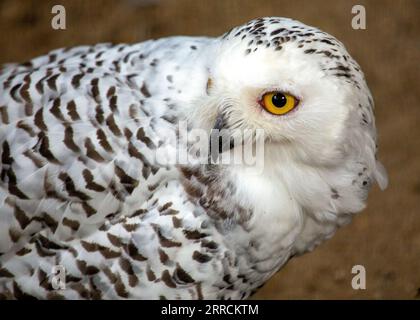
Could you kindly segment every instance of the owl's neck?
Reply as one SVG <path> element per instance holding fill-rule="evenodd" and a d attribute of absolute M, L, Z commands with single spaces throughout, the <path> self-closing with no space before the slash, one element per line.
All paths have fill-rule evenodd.
<path fill-rule="evenodd" d="M 301 229 L 301 214 L 300 207 L 290 195 L 281 178 L 268 171 L 259 172 L 247 169 L 240 166 L 230 167 L 216 166 L 212 167 L 204 166 L 193 169 L 184 169 L 184 185 L 187 191 L 206 212 L 224 238 L 226 243 L 237 256 L 239 268 L 245 273 L 258 271 L 259 280 L 264 281 L 286 262 L 292 252 L 292 246 Z"/>
<path fill-rule="evenodd" d="M 337 181 L 328 181 L 328 175 L 321 172 L 322 168 L 315 168 L 296 163 L 284 156 L 277 155 L 273 161 L 265 163 L 263 170 L 238 165 L 226 166 L 201 166 L 184 170 L 184 185 L 191 196 L 196 198 L 197 204 L 202 207 L 226 241 L 231 250 L 237 254 L 241 270 L 258 270 L 262 280 L 270 276 L 282 266 L 292 255 L 299 254 L 312 249 L 334 233 L 339 225 L 349 221 L 350 216 L 333 211 L 330 193 L 330 186 Z M 336 209 L 340 207 L 336 204 Z"/>

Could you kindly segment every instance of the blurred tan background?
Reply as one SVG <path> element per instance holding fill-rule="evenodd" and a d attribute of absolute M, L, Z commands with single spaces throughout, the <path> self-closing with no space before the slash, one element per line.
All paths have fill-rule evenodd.
<path fill-rule="evenodd" d="M 384 299 L 409 299 L 420 298 L 420 81 L 419 73 L 420 51 L 420 0 L 390 1 L 335 0 L 327 1 L 295 0 L 291 1 L 271 0 L 175 0 L 102 0 L 0 0 L 0 64 L 8 62 L 22 62 L 58 47 L 105 42 L 136 42 L 151 38 L 173 35 L 203 35 L 218 36 L 234 26 L 259 16 L 282 16 L 294 18 L 330 33 L 343 42 L 353 57 L 358 61 L 365 73 L 376 102 L 376 118 L 379 135 L 380 158 L 389 172 L 390 187 L 383 193 L 375 186 L 370 195 L 367 209 L 354 219 L 353 223 L 342 229 L 332 238 L 313 252 L 292 260 L 253 297 L 259 299 Z M 353 30 L 351 26 L 351 7 L 356 4 L 364 4 L 367 14 L 367 30 Z M 351 267 L 357 264 L 365 265 L 367 273 L 367 290 L 353 290 L 351 286 Z M 54 4 L 65 5 L 67 16 L 67 29 L 55 31 L 51 27 L 51 9 Z"/>

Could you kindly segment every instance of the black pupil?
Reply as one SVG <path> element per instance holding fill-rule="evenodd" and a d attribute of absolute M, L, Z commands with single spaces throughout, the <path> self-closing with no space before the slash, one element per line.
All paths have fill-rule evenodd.
<path fill-rule="evenodd" d="M 285 95 L 281 93 L 277 93 L 273 95 L 272 100 L 273 105 L 279 108 L 281 108 L 285 106 L 287 101 L 287 99 Z"/>

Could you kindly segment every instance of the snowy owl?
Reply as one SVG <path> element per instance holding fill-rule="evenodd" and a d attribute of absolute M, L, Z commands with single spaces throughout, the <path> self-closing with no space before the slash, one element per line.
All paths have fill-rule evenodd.
<path fill-rule="evenodd" d="M 269 17 L 257 19 L 231 30 L 220 37 L 173 37 L 133 44 L 102 44 L 56 50 L 25 63 L 5 65 L 0 73 L 0 141 L 1 163 L 0 199 L 0 298 L 82 299 L 241 299 L 249 297 L 292 257 L 312 250 L 364 208 L 370 186 L 375 181 L 384 189 L 387 183 L 385 170 L 376 158 L 377 147 L 372 98 L 359 65 L 351 58 L 342 44 L 329 34 L 291 19 Z M 253 166 L 239 164 L 185 163 L 157 161 L 177 151 L 171 136 L 179 136 L 180 121 L 187 123 L 187 132 L 197 128 L 204 132 L 263 129 L 264 134 L 264 164 L 261 172 L 253 172 Z M 219 145 L 219 153 L 233 152 L 237 145 Z"/>

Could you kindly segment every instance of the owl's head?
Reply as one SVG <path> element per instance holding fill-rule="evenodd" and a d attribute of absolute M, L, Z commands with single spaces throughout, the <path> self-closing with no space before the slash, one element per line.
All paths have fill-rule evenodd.
<path fill-rule="evenodd" d="M 221 129 L 264 129 L 266 161 L 275 163 L 281 160 L 321 167 L 343 164 L 350 158 L 355 162 L 359 161 L 366 164 L 372 177 L 384 188 L 386 184 L 386 178 L 375 158 L 376 148 L 376 133 L 373 112 L 373 101 L 359 65 L 350 57 L 343 44 L 327 33 L 294 20 L 282 18 L 261 18 L 231 30 L 219 39 L 208 68 L 208 77 L 205 103 L 208 107 L 201 115 L 203 126 Z"/>

